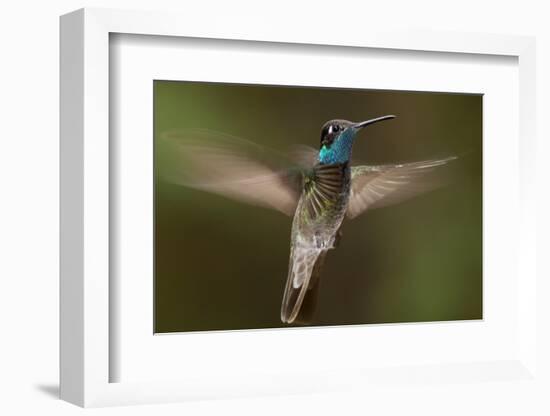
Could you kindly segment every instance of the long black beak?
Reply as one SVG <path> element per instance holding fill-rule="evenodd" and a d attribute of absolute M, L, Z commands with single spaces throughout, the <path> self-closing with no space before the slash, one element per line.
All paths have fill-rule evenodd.
<path fill-rule="evenodd" d="M 392 119 L 396 117 L 395 115 L 387 115 L 361 122 L 355 124 L 352 126 L 356 129 L 360 129 L 368 125 L 369 125 L 382 121 Z"/>

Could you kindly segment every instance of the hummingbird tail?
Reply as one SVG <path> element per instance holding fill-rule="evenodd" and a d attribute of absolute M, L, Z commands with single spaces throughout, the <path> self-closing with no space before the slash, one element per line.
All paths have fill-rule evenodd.
<path fill-rule="evenodd" d="M 305 248 L 300 247 L 296 248 L 292 247 L 291 251 L 289 269 L 289 273 L 283 299 L 281 311 L 281 320 L 285 323 L 294 323 L 307 324 L 311 323 L 315 314 L 319 288 L 319 278 L 326 254 L 326 250 Z"/>

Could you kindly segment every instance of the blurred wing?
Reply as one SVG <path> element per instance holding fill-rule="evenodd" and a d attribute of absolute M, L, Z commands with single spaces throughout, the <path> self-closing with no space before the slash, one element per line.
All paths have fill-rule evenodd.
<path fill-rule="evenodd" d="M 290 151 L 290 156 L 293 161 L 300 166 L 307 168 L 310 168 L 315 165 L 318 161 L 319 150 L 307 145 L 297 144 L 299 145 L 292 145 Z"/>
<path fill-rule="evenodd" d="M 299 315 L 304 299 L 310 290 L 316 295 L 316 290 L 319 274 L 326 254 L 326 250 L 311 247 L 293 246 L 291 250 L 289 265 L 289 271 L 281 308 L 281 320 L 285 323 L 293 323 Z"/>
<path fill-rule="evenodd" d="M 352 167 L 351 172 L 352 183 L 347 213 L 348 218 L 354 218 L 368 209 L 373 209 L 401 202 L 416 195 L 436 188 L 442 184 L 441 178 L 435 178 L 430 174 L 439 167 L 446 164 L 457 157 L 450 157 L 444 159 L 392 165 L 370 166 L 362 166 Z"/>
<path fill-rule="evenodd" d="M 251 204 L 271 208 L 288 215 L 293 215 L 299 198 L 303 172 L 282 155 L 243 139 L 207 130 L 191 129 L 163 134 L 160 138 L 157 150 L 157 165 L 161 177 L 168 181 L 193 188 L 210 192 Z"/>

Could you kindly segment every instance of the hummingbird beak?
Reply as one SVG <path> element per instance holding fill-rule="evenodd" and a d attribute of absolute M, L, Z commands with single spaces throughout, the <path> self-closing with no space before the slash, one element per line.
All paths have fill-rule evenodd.
<path fill-rule="evenodd" d="M 382 121 L 392 119 L 396 117 L 395 115 L 387 115 L 361 122 L 352 125 L 353 128 L 357 130 L 364 128 L 365 126 L 373 124 Z"/>

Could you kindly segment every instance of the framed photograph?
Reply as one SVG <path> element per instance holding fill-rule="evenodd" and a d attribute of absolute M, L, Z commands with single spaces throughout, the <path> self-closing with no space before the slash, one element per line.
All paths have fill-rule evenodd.
<path fill-rule="evenodd" d="M 482 319 L 482 94 L 394 91 L 155 80 L 153 85 L 155 166 L 154 215 L 154 333 L 337 325 Z M 391 108 L 394 114 L 357 122 L 341 119 L 343 114 L 357 121 L 361 113 L 381 114 Z"/>
<path fill-rule="evenodd" d="M 207 27 L 171 14 L 85 9 L 61 17 L 61 397 L 82 407 L 358 389 L 395 385 L 494 381 L 536 383 L 535 225 L 533 191 L 534 153 L 534 40 L 527 37 L 440 33 L 382 33 L 363 29 L 340 34 L 252 25 L 236 35 L 230 26 Z"/>

